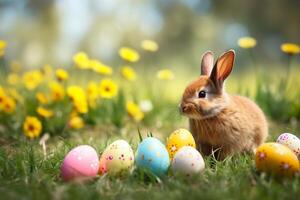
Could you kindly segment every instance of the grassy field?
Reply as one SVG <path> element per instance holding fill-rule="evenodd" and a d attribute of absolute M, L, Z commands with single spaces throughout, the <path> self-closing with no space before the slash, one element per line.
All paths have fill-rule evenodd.
<path fill-rule="evenodd" d="M 190 80 L 196 78 L 190 73 L 184 73 L 174 70 L 171 75 L 166 72 L 161 78 L 153 72 L 146 76 L 139 75 L 136 82 L 129 82 L 128 78 L 117 75 L 113 77 L 119 87 L 118 94 L 111 98 L 95 97 L 88 92 L 84 99 L 78 97 L 78 87 L 75 95 L 69 92 L 69 86 L 78 85 L 84 92 L 89 81 L 94 81 L 98 84 L 105 76 L 80 69 L 72 69 L 67 72 L 70 78 L 66 80 L 60 80 L 59 85 L 66 90 L 65 96 L 57 100 L 60 89 L 47 88 L 48 83 L 61 77 L 56 73 L 52 73 L 49 81 L 45 75 L 34 89 L 28 89 L 26 80 L 33 84 L 23 76 L 24 83 L 11 84 L 6 82 L 7 76 L 1 76 L 3 89 L 15 101 L 15 106 L 12 112 L 7 112 L 2 107 L 0 127 L 0 199 L 127 199 L 273 199 L 296 199 L 300 194 L 300 176 L 289 180 L 276 180 L 256 171 L 252 155 L 237 155 L 219 163 L 211 157 L 205 158 L 206 168 L 203 174 L 186 179 L 178 175 L 171 174 L 160 180 L 147 173 L 134 168 L 130 176 L 122 178 L 116 178 L 103 176 L 86 183 L 64 183 L 60 177 L 60 166 L 64 157 L 70 149 L 80 144 L 88 144 L 92 146 L 100 153 L 110 143 L 116 139 L 124 139 L 130 142 L 135 151 L 138 144 L 138 128 L 144 136 L 150 132 L 165 142 L 167 136 L 177 128 L 188 128 L 187 119 L 179 115 L 177 106 L 180 100 L 181 94 L 186 85 Z M 299 118 L 300 120 L 299 88 L 298 71 L 288 78 L 296 87 L 287 87 L 286 83 L 279 81 L 269 81 L 265 79 L 255 79 L 251 76 L 234 74 L 227 82 L 227 88 L 230 93 L 239 93 L 251 97 L 265 110 L 270 126 L 270 136 L 267 141 L 274 141 L 278 135 L 284 132 L 300 133 Z M 27 134 L 23 124 L 27 116 L 35 116 L 41 121 L 42 131 L 34 136 Z M 136 105 L 143 99 L 150 101 L 153 107 L 150 111 L 144 111 Z M 47 104 L 36 98 L 38 92 L 44 92 L 52 98 Z M 46 152 L 39 143 L 40 137 L 46 133 L 50 134 L 50 138 L 46 143 Z M 40 112 L 36 108 L 40 106 L 47 108 L 53 116 L 48 117 L 47 112 Z M 128 108 L 128 101 L 134 102 L 135 108 Z M 20 98 L 9 89 L 14 87 Z M 143 74 L 146 72 L 137 70 L 137 74 Z M 175 79 L 171 78 L 174 72 Z M 35 75 L 29 74 L 35 79 Z"/>
<path fill-rule="evenodd" d="M 159 182 L 136 169 L 132 173 L 131 175 L 122 179 L 118 179 L 110 177 L 99 177 L 87 183 L 66 183 L 62 182 L 59 176 L 60 170 L 60 165 L 65 155 L 71 147 L 84 143 L 89 144 L 94 147 L 99 151 L 103 150 L 106 143 L 120 137 L 116 135 L 109 139 L 100 137 L 95 137 L 94 134 L 75 135 L 69 140 L 57 138 L 49 144 L 48 149 L 47 156 L 44 157 L 41 146 L 35 142 L 26 141 L 10 144 L 2 145 L 0 155 L 1 177 L 1 199 L 100 199 L 183 199 L 185 198 L 194 199 L 290 199 L 297 198 L 300 194 L 300 181 L 299 177 L 289 180 L 279 181 L 256 172 L 253 159 L 250 155 L 241 155 L 229 158 L 222 162 L 218 162 L 210 158 L 206 158 L 206 169 L 203 174 L 187 179 L 177 175 L 170 175 Z M 137 142 L 132 142 L 133 146 L 136 146 Z"/>

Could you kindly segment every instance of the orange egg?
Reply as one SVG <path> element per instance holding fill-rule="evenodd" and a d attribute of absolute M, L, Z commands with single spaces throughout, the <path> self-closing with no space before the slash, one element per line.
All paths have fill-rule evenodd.
<path fill-rule="evenodd" d="M 300 171 L 300 168 L 299 161 L 296 155 L 287 147 L 281 144 L 275 143 L 265 143 L 258 147 L 258 148 L 256 152 L 255 159 L 256 167 L 258 171 L 265 172 L 269 174 L 273 175 L 277 177 L 289 177 L 293 176 Z"/>

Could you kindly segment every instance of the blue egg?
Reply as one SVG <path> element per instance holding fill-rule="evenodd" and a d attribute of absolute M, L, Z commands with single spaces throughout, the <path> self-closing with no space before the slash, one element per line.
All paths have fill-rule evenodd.
<path fill-rule="evenodd" d="M 149 137 L 145 139 L 139 144 L 136 154 L 136 163 L 137 167 L 144 168 L 148 169 L 156 175 L 159 176 L 163 176 L 168 170 L 169 164 L 170 166 L 170 161 L 168 152 L 164 144 L 159 140 L 153 137 Z"/>

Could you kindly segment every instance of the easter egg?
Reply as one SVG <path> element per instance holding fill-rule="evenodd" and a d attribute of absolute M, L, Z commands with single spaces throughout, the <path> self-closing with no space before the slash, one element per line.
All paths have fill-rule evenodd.
<path fill-rule="evenodd" d="M 255 161 L 257 170 L 263 172 L 273 175 L 277 177 L 289 177 L 293 176 L 297 173 L 299 172 L 300 168 L 298 159 L 296 155 L 289 148 L 284 145 L 277 143 L 265 143 L 263 144 L 257 148 L 255 156 Z"/>
<path fill-rule="evenodd" d="M 292 134 L 288 133 L 284 133 L 282 134 L 281 134 L 278 138 L 276 142 L 284 145 L 291 149 L 298 157 L 300 153 L 300 139 L 296 136 Z"/>
<path fill-rule="evenodd" d="M 188 130 L 184 129 L 179 129 L 175 131 L 168 137 L 166 144 L 167 149 L 171 160 L 179 149 L 184 146 L 190 146 L 195 148 L 195 141 L 192 135 Z"/>
<path fill-rule="evenodd" d="M 195 148 L 188 146 L 183 146 L 185 147 L 180 148 L 175 155 L 171 165 L 172 171 L 175 173 L 179 173 L 188 176 L 199 173 L 204 170 L 205 166 L 205 165 L 204 161 L 201 155 Z"/>
<path fill-rule="evenodd" d="M 99 161 L 98 156 L 96 150 L 92 147 L 88 145 L 81 145 L 72 149 L 65 157 L 61 166 L 61 177 L 62 177 L 64 181 L 68 181 L 81 178 L 89 178 L 94 177 L 97 175 L 99 166 Z"/>
<path fill-rule="evenodd" d="M 100 174 L 104 174 L 107 173 L 111 175 L 121 175 L 127 172 L 129 172 L 134 163 L 134 154 L 132 149 L 128 142 L 124 140 L 116 140 L 107 147 L 102 154 L 100 158 L 100 162 L 99 171 Z"/>
<path fill-rule="evenodd" d="M 142 168 L 149 170 L 153 173 L 158 176 L 163 176 L 167 171 L 170 164 L 169 155 L 163 143 L 159 140 L 153 137 L 149 137 L 145 139 L 144 139 L 139 145 L 137 149 L 136 156 L 136 163 L 137 167 Z"/>

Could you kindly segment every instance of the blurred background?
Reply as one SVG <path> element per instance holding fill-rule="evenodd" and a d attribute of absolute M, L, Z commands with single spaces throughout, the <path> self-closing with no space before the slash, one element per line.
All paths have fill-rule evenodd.
<path fill-rule="evenodd" d="M 22 63 L 25 68 L 36 68 L 46 64 L 62 67 L 68 67 L 72 62 L 72 56 L 79 51 L 83 51 L 92 57 L 97 58 L 115 67 L 119 64 L 118 49 L 122 46 L 128 46 L 139 50 L 141 41 L 145 39 L 152 39 L 159 44 L 160 49 L 154 57 L 150 55 L 141 53 L 140 67 L 164 67 L 186 69 L 193 69 L 199 65 L 201 53 L 209 48 L 218 54 L 229 48 L 238 49 L 237 40 L 244 36 L 251 36 L 257 39 L 258 46 L 255 50 L 256 58 L 267 67 L 273 67 L 283 61 L 280 46 L 283 42 L 289 42 L 300 43 L 300 0 L 251 0 L 239 1 L 229 0 L 225 1 L 219 0 L 88 0 L 0 0 L 0 39 L 7 41 L 8 45 L 6 52 L 7 60 L 16 60 Z M 240 71 L 247 67 L 242 62 L 247 62 L 246 53 L 237 52 L 237 61 Z"/>

